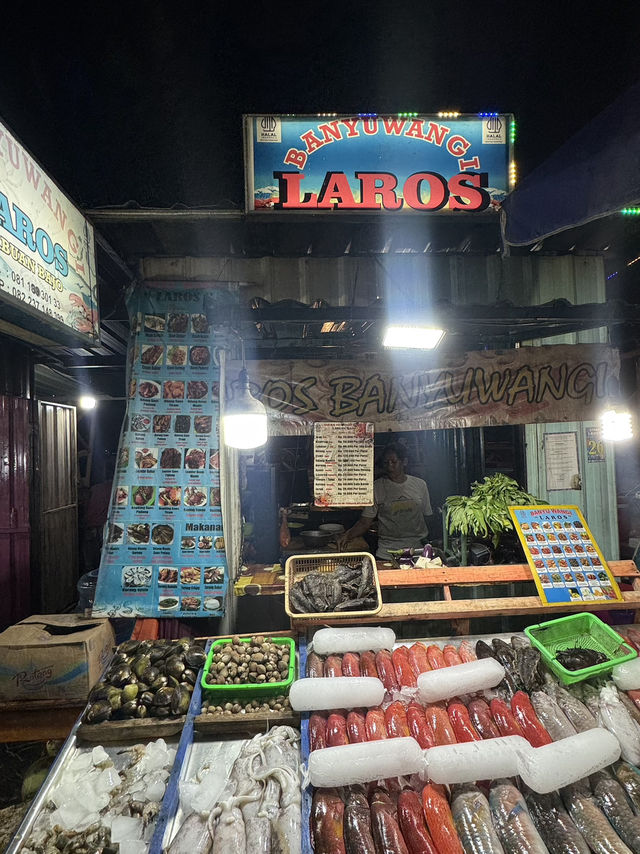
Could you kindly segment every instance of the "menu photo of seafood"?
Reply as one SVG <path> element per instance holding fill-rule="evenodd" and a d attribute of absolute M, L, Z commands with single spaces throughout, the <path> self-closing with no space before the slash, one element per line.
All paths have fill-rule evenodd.
<path fill-rule="evenodd" d="M 184 498 L 183 501 L 185 507 L 195 507 L 197 508 L 206 506 L 207 502 L 207 493 L 205 487 L 188 486 L 183 489 Z"/>
<path fill-rule="evenodd" d="M 187 362 L 187 355 L 188 349 L 186 346 L 178 345 L 174 345 L 167 348 L 166 364 L 170 367 L 184 367 Z"/>
<path fill-rule="evenodd" d="M 158 448 L 139 448 L 135 450 L 134 459 L 135 468 L 148 471 L 153 471 L 156 469 L 158 461 Z"/>
<path fill-rule="evenodd" d="M 157 344 L 142 345 L 140 358 L 141 364 L 146 367 L 156 367 L 161 365 L 163 361 L 164 351 L 164 346 Z"/>
<path fill-rule="evenodd" d="M 509 508 L 542 602 L 551 605 L 610 600 L 623 601 L 619 589 L 608 568 L 578 507 L 571 505 L 547 506 L 536 505 Z"/>
<path fill-rule="evenodd" d="M 181 506 L 182 500 L 182 490 L 180 486 L 170 486 L 158 487 L 158 506 L 165 508 L 176 508 Z"/>

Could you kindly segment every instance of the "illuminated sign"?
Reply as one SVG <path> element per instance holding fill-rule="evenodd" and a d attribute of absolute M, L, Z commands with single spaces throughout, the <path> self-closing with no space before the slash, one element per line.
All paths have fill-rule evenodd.
<path fill-rule="evenodd" d="M 0 123 L 0 298 L 7 308 L 2 313 L 4 318 L 18 320 L 20 325 L 58 337 L 98 338 L 98 310 L 93 229 L 81 213 L 5 126 Z"/>
<path fill-rule="evenodd" d="M 407 115 L 387 116 L 369 114 L 358 116 L 244 116 L 247 211 L 375 212 L 477 212 L 497 208 L 511 187 L 509 178 L 515 174 L 511 153 L 513 120 L 510 114 L 467 115 L 453 117 Z"/>

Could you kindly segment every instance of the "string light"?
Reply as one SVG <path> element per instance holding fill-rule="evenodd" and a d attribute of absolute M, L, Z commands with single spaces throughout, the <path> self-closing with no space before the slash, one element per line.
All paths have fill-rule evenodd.
<path fill-rule="evenodd" d="M 478 117 L 485 118 L 498 117 L 500 113 L 496 112 L 482 112 L 478 113 Z"/>
<path fill-rule="evenodd" d="M 460 114 L 459 112 L 451 111 L 442 111 L 438 113 L 438 117 L 441 118 L 457 118 L 461 115 Z"/>
<path fill-rule="evenodd" d="M 626 266 L 629 267 L 635 264 L 636 263 L 640 260 L 640 256 L 638 256 L 632 260 L 628 262 L 627 262 Z"/>
<path fill-rule="evenodd" d="M 636 216 L 640 215 L 640 207 L 627 207 L 620 211 L 622 215 L 627 215 Z"/>
<path fill-rule="evenodd" d="M 618 276 L 618 271 L 616 271 L 610 274 L 606 277 L 607 281 L 617 276 Z"/>
<path fill-rule="evenodd" d="M 516 124 L 515 120 L 511 120 L 510 124 L 509 139 L 509 140 L 512 145 L 515 141 L 516 135 Z"/>
<path fill-rule="evenodd" d="M 377 118 L 379 114 L 375 113 L 371 112 L 372 113 L 358 113 L 358 117 L 363 118 Z"/>
<path fill-rule="evenodd" d="M 337 113 L 333 112 L 325 112 L 323 113 L 316 113 L 317 117 L 334 117 L 338 115 Z"/>
<path fill-rule="evenodd" d="M 418 116 L 420 114 L 417 112 L 399 112 L 397 115 L 398 118 L 414 118 Z"/>
<path fill-rule="evenodd" d="M 515 186 L 517 177 L 517 167 L 515 161 L 511 161 L 509 165 L 509 178 L 510 186 Z"/>

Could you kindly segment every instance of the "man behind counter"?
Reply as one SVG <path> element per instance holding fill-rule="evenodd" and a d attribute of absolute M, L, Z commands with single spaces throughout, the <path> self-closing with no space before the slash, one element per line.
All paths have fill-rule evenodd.
<path fill-rule="evenodd" d="M 386 559 L 391 559 L 390 551 L 420 547 L 428 534 L 428 530 L 425 517 L 430 516 L 432 512 L 427 484 L 422 479 L 406 474 L 407 452 L 401 444 L 391 443 L 384 450 L 381 461 L 384 475 L 374 481 L 374 504 L 363 509 L 360 519 L 339 539 L 338 546 L 343 549 L 348 542 L 366 533 L 374 519 L 378 516 L 378 545 L 376 557 Z"/>

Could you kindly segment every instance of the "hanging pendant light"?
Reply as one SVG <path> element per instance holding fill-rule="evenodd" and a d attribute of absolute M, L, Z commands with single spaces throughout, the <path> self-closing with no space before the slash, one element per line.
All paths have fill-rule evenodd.
<path fill-rule="evenodd" d="M 267 413 L 264 404 L 253 396 L 250 390 L 248 373 L 244 361 L 244 346 L 243 348 L 243 366 L 239 374 L 237 391 L 232 400 L 225 404 L 223 422 L 224 441 L 228 446 L 239 449 L 250 449 L 262 446 L 267 440 Z"/>

